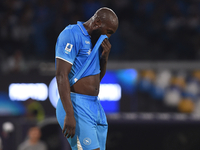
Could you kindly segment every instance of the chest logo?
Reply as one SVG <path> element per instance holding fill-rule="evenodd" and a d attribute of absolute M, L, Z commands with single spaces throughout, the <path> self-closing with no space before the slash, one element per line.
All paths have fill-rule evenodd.
<path fill-rule="evenodd" d="M 91 53 L 91 49 L 89 49 L 87 53 L 89 56 Z"/>
<path fill-rule="evenodd" d="M 86 44 L 90 44 L 90 41 L 85 41 Z"/>
<path fill-rule="evenodd" d="M 67 53 L 70 52 L 71 52 L 73 45 L 69 43 L 68 42 L 65 48 L 65 53 L 69 54 Z"/>

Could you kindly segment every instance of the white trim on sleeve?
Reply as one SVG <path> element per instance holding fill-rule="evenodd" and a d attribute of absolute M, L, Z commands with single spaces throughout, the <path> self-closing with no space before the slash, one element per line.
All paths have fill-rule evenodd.
<path fill-rule="evenodd" d="M 56 58 L 58 58 L 67 62 L 73 65 L 73 63 L 67 60 L 66 60 L 63 58 L 56 56 Z"/>

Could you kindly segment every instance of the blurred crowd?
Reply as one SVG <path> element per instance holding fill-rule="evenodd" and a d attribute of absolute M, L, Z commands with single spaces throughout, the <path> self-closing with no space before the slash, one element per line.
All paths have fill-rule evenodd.
<path fill-rule="evenodd" d="M 175 112 L 188 113 L 192 113 L 200 115 L 200 72 L 199 70 L 193 71 L 184 71 L 176 70 L 178 71 L 162 70 L 141 70 L 139 74 L 137 88 L 138 110 L 142 112 Z"/>
<path fill-rule="evenodd" d="M 31 66 L 39 66 L 37 61 L 44 62 L 54 62 L 55 44 L 59 34 L 67 25 L 76 23 L 78 21 L 86 21 L 94 14 L 97 9 L 104 6 L 112 8 L 115 11 L 119 18 L 119 27 L 117 31 L 110 39 L 112 46 L 110 57 L 111 60 L 149 61 L 192 60 L 198 60 L 200 56 L 200 1 L 196 0 L 116 0 L 52 0 L 0 0 L 0 72 L 6 73 L 25 72 L 31 69 Z"/>
<path fill-rule="evenodd" d="M 110 39 L 112 46 L 110 57 L 111 60 L 128 60 L 132 61 L 161 60 L 159 61 L 169 60 L 198 60 L 200 56 L 200 1 L 196 0 L 116 0 L 58 0 L 0 0 L 0 70 L 4 73 L 25 72 L 32 67 L 30 67 L 30 60 L 37 61 L 47 61 L 54 62 L 55 44 L 59 34 L 67 25 L 76 23 L 78 21 L 86 21 L 101 7 L 106 6 L 111 8 L 115 11 L 119 18 L 119 27 L 116 33 Z M 161 95 L 163 87 L 161 87 L 154 91 Z M 174 93 L 178 103 L 181 98 Z M 166 84 L 171 83 L 171 81 L 164 79 Z M 163 96 L 163 99 L 168 99 L 168 97 Z M 179 92 L 184 88 L 179 88 Z M 196 86 L 193 83 L 192 87 Z M 186 82 L 184 77 L 184 82 Z M 145 79 L 145 84 L 147 84 Z"/>
<path fill-rule="evenodd" d="M 47 146 L 44 142 L 40 141 L 41 135 L 41 131 L 39 127 L 35 126 L 33 127 L 31 127 L 28 132 L 28 138 L 24 141 L 18 146 L 17 150 L 25 150 L 29 149 L 34 150 L 47 150 Z"/>
<path fill-rule="evenodd" d="M 41 62 L 54 62 L 56 41 L 59 34 L 67 25 L 74 24 L 78 21 L 86 21 L 94 14 L 97 9 L 104 6 L 109 7 L 114 10 L 119 18 L 119 27 L 116 33 L 109 39 L 112 45 L 110 60 L 143 61 L 177 61 L 188 60 L 190 61 L 199 60 L 200 56 L 200 0 L 0 0 L 0 73 L 25 73 L 35 66 L 38 67 Z M 200 114 L 200 71 L 188 72 L 165 70 L 160 71 L 156 70 L 139 70 L 139 75 L 137 87 L 138 112 L 176 112 Z M 45 115 L 43 108 L 37 103 L 29 100 L 27 103 L 27 116 L 30 120 L 35 117 L 38 121 L 44 120 Z M 2 144 L 0 138 L 0 150 L 2 150 Z M 12 146 L 10 143 L 6 145 Z"/>
<path fill-rule="evenodd" d="M 69 24 L 73 24 L 78 21 L 85 21 L 91 17 L 98 8 L 105 6 L 112 8 L 118 16 L 120 21 L 119 28 L 115 34 L 110 40 L 112 45 L 112 49 L 110 59 L 125 60 L 196 60 L 200 58 L 200 33 L 200 1 L 196 0 L 129 0 L 102 0 L 104 1 L 96 0 L 22 0 L 0 0 L 0 61 L 8 61 L 8 64 L 11 56 L 20 55 L 21 59 L 35 59 L 45 61 L 54 61 L 54 49 L 57 37 L 62 30 Z"/>

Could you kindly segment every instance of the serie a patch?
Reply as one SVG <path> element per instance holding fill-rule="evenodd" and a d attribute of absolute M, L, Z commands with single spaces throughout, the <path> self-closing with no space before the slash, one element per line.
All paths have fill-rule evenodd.
<path fill-rule="evenodd" d="M 65 49 L 65 53 L 69 54 L 67 53 L 70 52 L 71 52 L 73 45 L 69 43 L 67 43 Z"/>

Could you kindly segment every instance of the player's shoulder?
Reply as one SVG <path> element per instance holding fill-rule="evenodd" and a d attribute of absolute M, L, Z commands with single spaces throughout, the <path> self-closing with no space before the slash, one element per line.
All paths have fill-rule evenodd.
<path fill-rule="evenodd" d="M 77 24 L 71 24 L 73 25 L 68 25 L 63 31 L 63 32 L 68 33 L 75 34 L 73 35 L 78 35 L 80 33 L 80 29 Z"/>
<path fill-rule="evenodd" d="M 75 42 L 78 38 L 79 40 L 81 35 L 80 34 L 80 29 L 77 24 L 71 24 L 73 25 L 69 25 L 66 27 L 64 29 L 59 35 L 59 39 L 60 38 L 68 39 L 69 38 L 74 40 Z"/>

